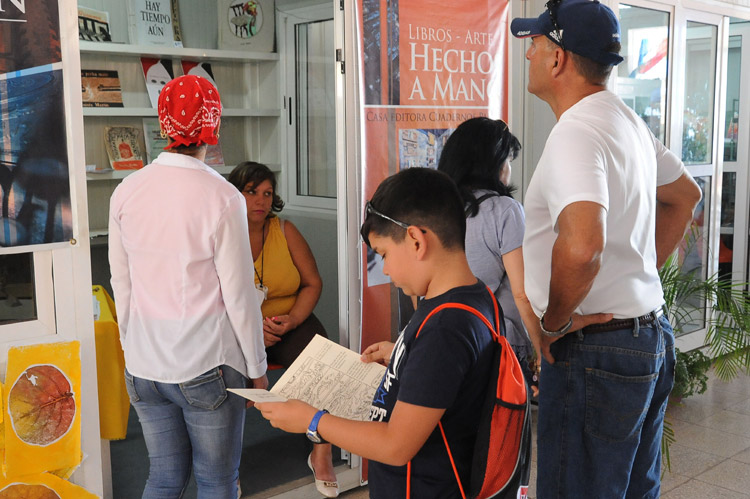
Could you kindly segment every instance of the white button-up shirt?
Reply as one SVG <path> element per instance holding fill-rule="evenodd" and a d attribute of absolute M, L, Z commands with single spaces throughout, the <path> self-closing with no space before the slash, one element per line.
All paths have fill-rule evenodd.
<path fill-rule="evenodd" d="M 189 380 L 219 365 L 226 364 L 251 378 L 262 377 L 267 367 L 262 332 L 262 317 L 253 279 L 253 268 L 244 198 L 237 189 L 204 163 L 192 157 L 164 151 L 154 162 L 124 179 L 111 196 L 109 227 L 109 258 L 121 339 L 128 371 L 135 376 L 160 382 L 177 383 Z"/>

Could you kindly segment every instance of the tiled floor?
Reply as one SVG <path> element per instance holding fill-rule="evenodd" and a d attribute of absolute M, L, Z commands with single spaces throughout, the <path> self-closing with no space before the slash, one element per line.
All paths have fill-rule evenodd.
<path fill-rule="evenodd" d="M 675 431 L 676 443 L 671 446 L 671 472 L 665 472 L 662 483 L 662 499 L 750 499 L 750 376 L 741 375 L 730 382 L 722 382 L 712 375 L 707 393 L 686 399 L 679 405 L 670 406 L 666 417 Z M 369 496 L 366 486 L 340 495 L 345 499 L 364 499 Z M 529 497 L 535 497 L 535 472 L 532 472 L 532 484 Z"/>

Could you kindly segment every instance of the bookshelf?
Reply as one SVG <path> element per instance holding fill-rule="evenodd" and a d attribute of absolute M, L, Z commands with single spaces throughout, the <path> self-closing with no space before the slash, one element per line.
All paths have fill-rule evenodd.
<path fill-rule="evenodd" d="M 276 171 L 281 171 L 282 98 L 280 94 L 279 54 L 217 49 L 218 29 L 218 9 L 216 1 L 196 0 L 179 0 L 180 22 L 183 48 L 129 44 L 126 0 L 80 0 L 78 5 L 108 12 L 112 42 L 80 41 L 81 68 L 116 70 L 119 76 L 124 106 L 117 108 L 87 107 L 83 109 L 86 164 L 108 169 L 109 161 L 104 147 L 103 126 L 131 126 L 142 129 L 142 118 L 157 116 L 157 111 L 151 105 L 146 88 L 140 57 L 171 59 L 175 76 L 182 75 L 181 60 L 210 63 L 224 107 L 219 135 L 226 166 L 216 168 L 222 174 L 227 175 L 237 163 L 247 160 L 261 161 Z M 109 200 L 118 183 L 132 171 L 111 171 L 103 173 L 87 173 L 90 235 L 100 241 L 107 231 Z"/>

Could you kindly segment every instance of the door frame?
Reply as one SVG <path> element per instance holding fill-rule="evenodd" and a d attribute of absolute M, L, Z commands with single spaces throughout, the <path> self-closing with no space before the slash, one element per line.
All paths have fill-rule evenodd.
<path fill-rule="evenodd" d="M 81 449 L 85 458 L 69 480 L 100 496 L 111 497 L 111 482 L 108 470 L 103 470 L 103 453 L 108 464 L 108 442 L 100 439 L 93 308 L 84 149 L 83 114 L 80 87 L 80 60 L 78 36 L 77 2 L 73 0 L 59 0 L 58 6 L 63 79 L 63 91 L 73 230 L 73 238 L 66 243 L 45 246 L 8 249 L 3 253 L 27 251 L 33 254 L 34 268 L 34 284 L 36 292 L 38 317 L 35 321 L 0 326 L 0 372 L 5 376 L 8 350 L 12 347 L 34 344 L 78 340 L 81 346 Z"/>

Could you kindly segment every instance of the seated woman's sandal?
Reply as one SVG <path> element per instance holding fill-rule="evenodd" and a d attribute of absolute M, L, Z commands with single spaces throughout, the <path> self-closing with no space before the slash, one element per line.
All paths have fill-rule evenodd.
<path fill-rule="evenodd" d="M 315 480 L 315 484 L 318 491 L 325 497 L 330 498 L 334 498 L 338 497 L 339 493 L 339 487 L 337 481 L 329 481 L 319 480 L 316 475 L 314 469 L 312 465 L 311 458 L 312 454 L 310 454 L 307 459 L 307 463 L 313 474 Z"/>

